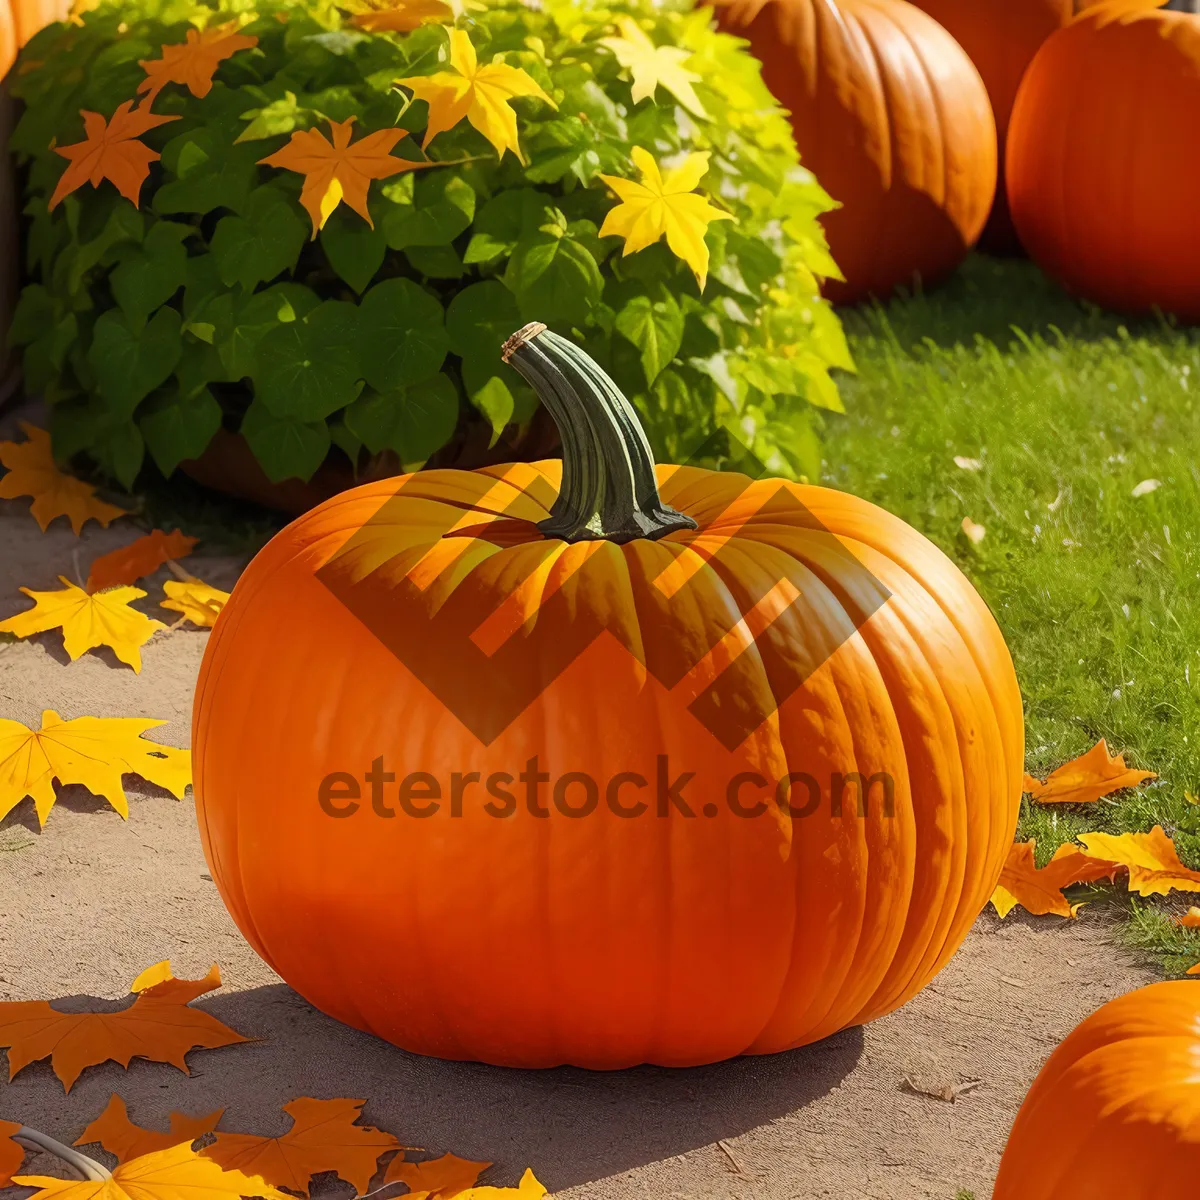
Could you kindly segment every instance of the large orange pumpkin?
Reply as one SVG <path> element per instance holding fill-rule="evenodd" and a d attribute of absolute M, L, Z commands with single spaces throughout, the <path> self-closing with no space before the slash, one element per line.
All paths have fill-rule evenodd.
<path fill-rule="evenodd" d="M 230 913 L 258 953 L 303 996 L 329 1014 L 419 1053 L 525 1067 L 687 1065 L 795 1047 L 888 1012 L 916 994 L 953 954 L 993 890 L 1014 831 L 1021 787 L 1023 728 L 1020 695 L 1007 649 L 987 606 L 943 553 L 898 519 L 844 492 L 684 467 L 656 467 L 632 409 L 592 360 L 536 325 L 510 340 L 511 361 L 534 385 L 562 430 L 566 466 L 557 462 L 426 472 L 366 485 L 330 500 L 284 529 L 250 564 L 215 626 L 199 676 L 193 722 L 196 809 L 210 870 Z"/>
<path fill-rule="evenodd" d="M 987 88 L 996 123 L 1000 154 L 1000 175 L 993 208 L 979 243 L 981 248 L 995 253 L 1014 254 L 1020 246 L 1008 212 L 1003 169 L 1005 141 L 1013 104 L 1023 74 L 1044 40 L 1096 0 L 911 0 L 936 20 L 958 41 L 978 69 Z"/>
<path fill-rule="evenodd" d="M 901 0 L 733 0 L 716 9 L 723 28 L 748 38 L 770 89 L 790 114 L 802 161 L 842 207 L 823 218 L 831 250 L 846 282 L 830 281 L 826 293 L 840 304 L 882 295 L 919 277 L 930 283 L 952 271 L 979 237 L 994 199 L 997 174 L 996 130 L 983 81 L 963 50 L 933 19 Z"/>
<path fill-rule="evenodd" d="M 1190 320 L 1200 320 L 1200 97 L 1200 16 L 1117 4 L 1088 11 L 1047 40 L 1026 73 L 1013 110 L 1007 145 L 1009 205 L 1021 240 L 1035 261 L 1070 289 L 1104 306 L 1140 312 L 1156 306 Z"/>
<path fill-rule="evenodd" d="M 1059 1045 L 1040 1072 L 1019 1111 L 1002 1158 L 993 1200 L 1093 1200 L 1097 1197 L 1124 1197 L 1130 1200 L 1169 1200 L 1195 1194 L 1200 1172 L 1200 983 L 1180 981 L 1154 984 L 1113 1000 L 1088 1017 Z"/>
<path fill-rule="evenodd" d="M 15 61 L 17 53 L 38 31 L 56 21 L 65 20 L 70 10 L 72 0 L 0 0 L 0 78 L 7 74 Z"/>

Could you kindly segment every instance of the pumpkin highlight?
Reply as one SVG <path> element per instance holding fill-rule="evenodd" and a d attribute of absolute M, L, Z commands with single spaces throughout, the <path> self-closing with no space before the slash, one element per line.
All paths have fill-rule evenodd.
<path fill-rule="evenodd" d="M 817 487 L 654 463 L 633 409 L 596 363 L 537 324 L 510 338 L 505 355 L 535 388 L 561 429 L 565 461 L 432 471 L 367 484 L 330 500 L 283 530 L 251 563 L 215 625 L 198 680 L 193 729 L 196 804 L 206 856 L 226 907 L 257 952 L 303 996 L 332 1016 L 418 1053 L 524 1067 L 690 1065 L 795 1047 L 888 1012 L 916 994 L 953 954 L 993 890 L 1015 828 L 1023 765 L 1022 706 L 1010 658 L 989 610 L 948 558 L 903 522 L 850 495 Z"/>

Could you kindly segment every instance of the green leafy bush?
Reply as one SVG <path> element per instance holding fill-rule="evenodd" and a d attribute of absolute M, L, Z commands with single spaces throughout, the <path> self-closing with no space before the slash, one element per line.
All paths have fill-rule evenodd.
<path fill-rule="evenodd" d="M 834 272 L 816 218 L 831 202 L 797 160 L 789 129 L 741 41 L 713 31 L 707 11 L 674 2 L 601 5 L 582 0 L 470 4 L 459 20 L 485 65 L 498 61 L 523 69 L 558 107 L 532 96 L 513 101 L 523 156 L 503 155 L 465 119 L 420 148 L 429 106 L 395 81 L 447 70 L 448 27 L 433 22 L 406 33 L 368 32 L 335 6 L 240 0 L 107 0 L 76 24 L 52 27 L 27 46 L 16 89 L 26 105 L 11 146 L 27 169 L 27 285 L 11 335 L 24 348 L 27 385 L 46 394 L 57 455 L 85 453 L 128 488 L 149 457 L 165 475 L 203 451 L 219 427 L 241 431 L 270 478 L 309 477 L 335 446 L 358 465 L 388 450 L 405 466 L 449 460 L 471 431 L 517 446 L 536 404 L 498 354 L 503 340 L 526 320 L 541 320 L 585 345 L 638 404 L 660 457 L 719 456 L 723 429 L 778 473 L 816 477 L 820 467 L 811 406 L 838 407 L 829 368 L 850 366 L 838 320 L 817 295 L 817 276 Z M 221 60 L 205 95 L 171 83 L 145 102 L 170 119 L 139 138 L 157 153 L 136 206 L 109 181 L 79 187 L 48 208 L 67 164 L 58 150 L 84 140 L 83 109 L 109 118 L 147 82 L 145 66 L 193 30 L 236 21 L 258 43 Z M 600 174 L 634 178 L 634 146 L 669 164 L 691 151 L 712 151 L 699 191 L 734 217 L 707 227 L 711 264 L 705 290 L 664 241 L 622 258 L 622 239 L 598 234 L 616 200 Z M 436 164 L 370 183 L 369 224 L 345 202 L 336 207 L 316 238 L 301 199 L 302 173 L 262 163 L 299 131 L 354 117 L 353 137 L 398 127 L 410 132 L 392 151 L 400 158 Z M 631 13 L 656 45 L 684 48 L 703 116 L 685 110 L 665 87 L 634 103 L 630 72 L 604 42 Z"/>

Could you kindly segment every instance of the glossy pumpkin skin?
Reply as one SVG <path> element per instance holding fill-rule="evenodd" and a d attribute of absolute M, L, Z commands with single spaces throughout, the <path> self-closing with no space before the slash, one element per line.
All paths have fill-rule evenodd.
<path fill-rule="evenodd" d="M 1007 146 L 1009 206 L 1021 240 L 1036 263 L 1074 292 L 1103 306 L 1133 313 L 1157 307 L 1193 322 L 1200 317 L 1200 163 L 1200 17 L 1191 14 L 1107 4 L 1085 14 L 1046 41 L 1024 77 L 1012 115 Z"/>
<path fill-rule="evenodd" d="M 70 0 L 0 0 L 0 77 L 4 76 L 12 66 L 19 50 L 38 32 L 49 24 L 66 19 L 70 9 Z"/>
<path fill-rule="evenodd" d="M 997 174 L 996 127 L 982 79 L 960 46 L 933 19 L 901 0 L 737 0 L 716 9 L 722 28 L 747 38 L 763 64 L 764 81 L 789 112 L 802 161 L 842 207 L 823 218 L 833 257 L 846 279 L 827 283 L 826 294 L 840 304 L 886 294 L 919 276 L 927 285 L 952 272 L 979 237 L 993 203 Z"/>
<path fill-rule="evenodd" d="M 248 567 L 212 633 L 198 681 L 193 728 L 196 809 L 210 871 L 239 928 L 261 956 L 304 997 L 332 1016 L 421 1054 L 523 1067 L 689 1065 L 795 1047 L 889 1012 L 920 990 L 953 954 L 992 892 L 1015 828 L 1023 761 L 1023 711 L 1011 660 L 990 611 L 952 563 L 913 529 L 864 501 L 835 491 L 678 467 L 657 467 L 663 500 L 735 542 L 710 563 L 678 532 L 657 540 L 561 542 L 535 530 L 549 510 L 534 494 L 558 491 L 558 462 L 435 472 L 372 483 L 335 497 L 281 531 Z M 391 619 L 397 579 L 424 571 L 431 611 L 462 588 L 484 613 L 514 602 L 516 578 L 547 570 L 547 592 L 561 583 L 576 613 L 668 656 L 708 644 L 763 579 L 789 579 L 803 595 L 771 628 L 797 656 L 854 617 L 856 584 L 810 522 L 754 513 L 780 485 L 802 502 L 893 594 L 741 747 L 728 752 L 685 708 L 711 666 L 669 690 L 605 634 L 580 656 L 496 740 L 485 746 L 367 630 Z M 533 756 L 554 776 L 579 770 L 604 783 L 625 770 L 655 780 L 657 755 L 697 775 L 685 796 L 695 815 L 621 819 L 604 805 L 585 819 L 529 816 L 519 782 L 517 815 L 497 820 L 468 798 L 460 818 L 378 818 L 368 805 L 347 819 L 330 819 L 316 801 L 320 778 L 336 770 L 362 775 L 381 754 L 387 771 L 430 773 L 516 771 Z M 735 817 L 725 802 L 725 782 L 744 769 L 777 780 L 790 769 L 829 782 L 834 771 L 893 774 L 896 810 L 832 815 L 828 794 L 811 818 Z M 379 584 L 367 624 L 351 615 L 314 573 L 335 559 Z M 687 597 L 667 598 L 654 580 L 673 563 L 698 571 Z M 768 701 L 773 685 L 751 656 L 744 693 Z M 526 647 L 531 671 L 548 651 L 533 630 Z M 480 531 L 505 512 L 505 537 Z M 439 537 L 452 520 L 469 536 Z"/>
<path fill-rule="evenodd" d="M 1009 215 L 1004 180 L 1004 149 L 1011 112 L 1023 74 L 1044 41 L 1090 4 L 1088 0 L 911 0 L 946 29 L 969 55 L 986 85 L 996 123 L 1000 158 L 999 180 L 993 207 L 978 245 L 984 250 L 1000 254 L 1015 254 L 1021 247 Z"/>
<path fill-rule="evenodd" d="M 1200 983 L 1179 981 L 1158 983 L 1117 998 L 1086 1019 L 1061 1043 L 1038 1075 L 1017 1116 L 1002 1159 L 993 1200 L 1089 1200 L 1101 1196 L 1119 1196 L 1134 1200 L 1169 1200 L 1194 1194 L 1200 1165 Z"/>

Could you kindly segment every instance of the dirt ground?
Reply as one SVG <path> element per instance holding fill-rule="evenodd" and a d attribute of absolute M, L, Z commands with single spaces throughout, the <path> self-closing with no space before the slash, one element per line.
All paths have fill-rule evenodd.
<path fill-rule="evenodd" d="M 45 1062 L 0 1085 L 0 1118 L 23 1122 L 70 1143 L 117 1091 L 138 1123 L 163 1127 L 172 1108 L 195 1114 L 225 1107 L 222 1129 L 280 1134 L 289 1123 L 279 1106 L 296 1096 L 367 1098 L 365 1117 L 410 1145 L 497 1163 L 485 1181 L 513 1185 L 527 1165 L 554 1192 L 569 1198 L 727 1200 L 955 1198 L 961 1188 L 989 1197 L 1000 1152 L 1023 1094 L 1050 1050 L 1088 1011 L 1156 976 L 1115 948 L 1097 916 L 1073 922 L 983 915 L 957 957 L 923 994 L 891 1017 L 796 1052 L 680 1071 L 646 1068 L 607 1074 L 568 1069 L 526 1072 L 422 1059 L 343 1026 L 312 1009 L 276 977 L 241 939 L 206 872 L 191 803 L 126 777 L 132 812 L 128 822 L 79 787 L 66 788 L 43 833 L 27 800 L 0 827 L 0 1001 L 63 997 L 67 1009 L 91 996 L 117 1000 L 144 966 L 169 957 L 177 974 L 195 978 L 218 960 L 226 984 L 198 1004 L 256 1042 L 191 1055 L 191 1078 L 166 1065 L 135 1061 L 128 1073 L 112 1063 L 88 1070 L 67 1096 Z M 0 716 L 36 725 L 44 707 L 74 716 L 153 716 L 169 722 L 151 736 L 186 747 L 193 686 L 207 634 L 189 627 L 159 634 L 145 647 L 140 677 L 103 651 L 69 663 L 56 632 L 0 647 Z M 20 500 L 0 503 L 0 620 L 28 606 L 17 586 L 51 589 L 58 574 L 86 577 L 90 559 L 137 536 L 128 522 L 74 537 L 63 519 L 42 535 Z M 197 555 L 188 566 L 217 586 L 231 587 L 241 563 Z M 970 1083 L 953 1104 L 913 1090 L 950 1088 Z M 315 1194 L 348 1197 L 349 1188 L 325 1178 Z M 54 1160 L 30 1158 L 25 1171 L 57 1173 Z M 0 420 L 0 439 L 14 434 L 12 414 Z M 155 600 L 165 571 L 146 588 Z"/>

